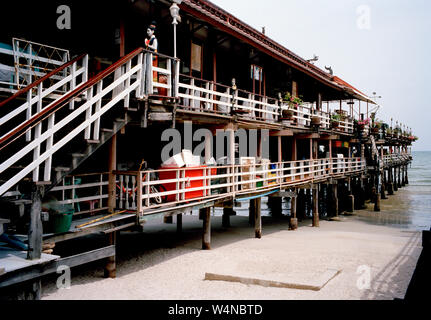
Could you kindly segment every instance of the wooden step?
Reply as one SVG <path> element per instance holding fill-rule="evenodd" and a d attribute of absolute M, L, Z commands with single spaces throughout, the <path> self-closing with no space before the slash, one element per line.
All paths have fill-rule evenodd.
<path fill-rule="evenodd" d="M 100 140 L 96 140 L 89 139 L 85 140 L 88 142 L 86 143 L 93 144 L 99 144 L 100 142 Z"/>
<path fill-rule="evenodd" d="M 113 133 L 115 131 L 113 129 L 103 128 L 102 127 L 101 132 Z"/>
<path fill-rule="evenodd" d="M 86 154 L 78 153 L 73 153 L 72 156 L 73 157 L 75 158 L 84 157 L 86 156 Z"/>

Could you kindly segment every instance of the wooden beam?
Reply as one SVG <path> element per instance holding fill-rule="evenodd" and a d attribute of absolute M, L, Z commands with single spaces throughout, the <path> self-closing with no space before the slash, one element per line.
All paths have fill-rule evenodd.
<path fill-rule="evenodd" d="M 297 160 L 297 140 L 296 136 L 294 136 L 292 142 L 292 159 L 290 160 L 295 161 Z"/>
<path fill-rule="evenodd" d="M 278 136 L 278 161 L 280 164 L 283 160 L 282 151 L 282 137 L 280 136 Z"/>
<path fill-rule="evenodd" d="M 182 228 L 183 214 L 181 213 L 176 215 L 177 229 L 177 233 L 181 233 L 182 232 Z"/>
<path fill-rule="evenodd" d="M 313 133 L 309 134 L 300 134 L 295 137 L 298 139 L 318 139 L 320 138 L 320 134 L 316 133 Z"/>
<path fill-rule="evenodd" d="M 35 184 L 33 187 L 34 189 L 31 196 L 32 198 L 32 202 L 30 216 L 30 223 L 28 233 L 28 246 L 27 259 L 32 260 L 40 259 L 42 254 L 42 235 L 43 233 L 42 228 L 41 213 L 42 199 L 44 192 L 44 186 Z"/>
<path fill-rule="evenodd" d="M 297 199 L 296 195 L 297 191 L 296 188 L 294 189 L 295 195 L 294 197 L 291 197 L 291 210 L 290 229 L 292 230 L 296 230 L 298 226 L 297 213 Z"/>
<path fill-rule="evenodd" d="M 114 250 L 114 254 L 108 257 L 107 260 L 104 271 L 104 274 L 105 278 L 116 278 L 116 255 Z M 116 245 L 117 232 L 113 232 L 108 235 L 108 240 L 109 246 L 113 246 L 115 249 Z"/>
<path fill-rule="evenodd" d="M 285 136 L 293 136 L 293 131 L 288 129 L 284 130 L 275 131 L 271 131 L 269 132 L 269 136 L 276 136 L 280 137 Z"/>
<path fill-rule="evenodd" d="M 255 200 L 254 198 L 255 204 L 255 208 L 254 206 L 255 212 L 255 237 L 259 239 L 262 237 L 262 228 L 261 209 L 261 198 L 256 198 Z"/>
<path fill-rule="evenodd" d="M 8 286 L 31 280 L 46 275 L 57 272 L 58 266 L 67 266 L 71 268 L 77 266 L 81 265 L 106 258 L 115 254 L 115 246 L 109 246 L 98 249 L 53 261 L 52 263 L 49 263 L 43 266 L 45 267 L 39 267 L 30 269 L 19 269 L 15 271 L 2 275 L 2 279 L 0 282 L 0 288 L 8 287 Z"/>
<path fill-rule="evenodd" d="M 313 204 L 313 215 L 312 226 L 315 227 L 319 227 L 319 212 L 318 208 L 319 208 L 318 202 L 319 192 L 319 185 L 315 185 L 313 189 L 313 196 L 312 194 L 313 200 L 312 198 Z"/>
<path fill-rule="evenodd" d="M 200 209 L 200 214 L 202 215 L 203 219 L 203 223 L 202 244 L 202 249 L 205 250 L 210 250 L 211 248 L 211 244 L 210 246 L 211 240 L 211 214 L 210 216 L 211 210 L 209 207 L 207 208 Z"/>
<path fill-rule="evenodd" d="M 320 138 L 320 140 L 338 140 L 340 139 L 340 135 L 322 135 Z"/>
<path fill-rule="evenodd" d="M 116 205 L 116 176 L 113 171 L 116 171 L 117 155 L 117 134 L 114 134 L 111 139 L 110 143 L 109 156 L 109 173 L 108 196 L 108 209 L 109 213 L 114 213 L 114 212 Z"/>

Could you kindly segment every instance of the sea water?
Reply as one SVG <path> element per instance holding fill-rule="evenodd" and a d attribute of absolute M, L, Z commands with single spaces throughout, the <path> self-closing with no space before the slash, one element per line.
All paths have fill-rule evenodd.
<path fill-rule="evenodd" d="M 373 224 L 381 224 L 413 230 L 429 230 L 431 227 L 431 151 L 425 152 L 412 152 L 413 160 L 408 169 L 408 174 L 409 184 L 401 188 L 386 200 L 381 200 L 381 212 L 373 212 L 373 204 L 368 203 L 368 209 L 354 211 L 360 219 Z M 237 215 L 242 216 L 248 216 L 249 208 L 249 201 L 237 203 L 234 208 Z M 262 197 L 262 216 L 270 216 L 271 214 L 268 204 L 268 197 Z M 283 215 L 290 215 L 290 206 L 289 199 L 283 198 Z M 224 211 L 220 208 L 214 208 L 214 215 L 221 216 Z"/>

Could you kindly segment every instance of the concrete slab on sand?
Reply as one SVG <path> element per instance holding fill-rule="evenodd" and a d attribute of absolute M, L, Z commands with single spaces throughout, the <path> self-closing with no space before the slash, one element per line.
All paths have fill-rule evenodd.
<path fill-rule="evenodd" d="M 327 271 L 322 274 L 315 277 L 307 282 L 301 282 L 294 278 L 290 275 L 285 273 L 273 274 L 258 278 L 254 278 L 250 276 L 244 276 L 232 275 L 209 273 L 205 273 L 205 280 L 225 281 L 232 282 L 237 282 L 249 285 L 258 285 L 266 287 L 271 287 L 284 288 L 308 290 L 319 291 L 331 280 L 339 274 L 341 270 L 328 269 Z"/>

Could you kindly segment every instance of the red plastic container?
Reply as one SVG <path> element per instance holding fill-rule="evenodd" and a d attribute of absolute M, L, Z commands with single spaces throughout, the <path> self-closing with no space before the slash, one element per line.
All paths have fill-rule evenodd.
<path fill-rule="evenodd" d="M 202 187 L 204 185 L 203 181 L 204 173 L 204 168 L 209 168 L 206 166 L 201 166 L 197 167 L 193 167 L 185 168 L 185 178 L 191 178 L 202 177 L 202 179 L 193 180 L 186 184 L 186 189 L 190 189 Z M 171 191 L 176 190 L 176 183 L 163 183 L 162 179 L 163 180 L 175 180 L 178 168 L 166 167 L 161 168 L 161 170 L 167 169 L 173 171 L 159 171 L 159 178 L 161 182 L 166 189 L 166 191 Z M 186 200 L 203 197 L 204 195 L 204 190 L 196 190 L 196 191 L 185 192 L 185 198 Z M 176 195 L 174 194 L 168 196 L 167 201 L 172 202 L 176 200 Z M 212 175 L 216 175 L 218 169 L 214 168 L 210 170 Z M 181 190 L 181 184 L 178 189 Z"/>

